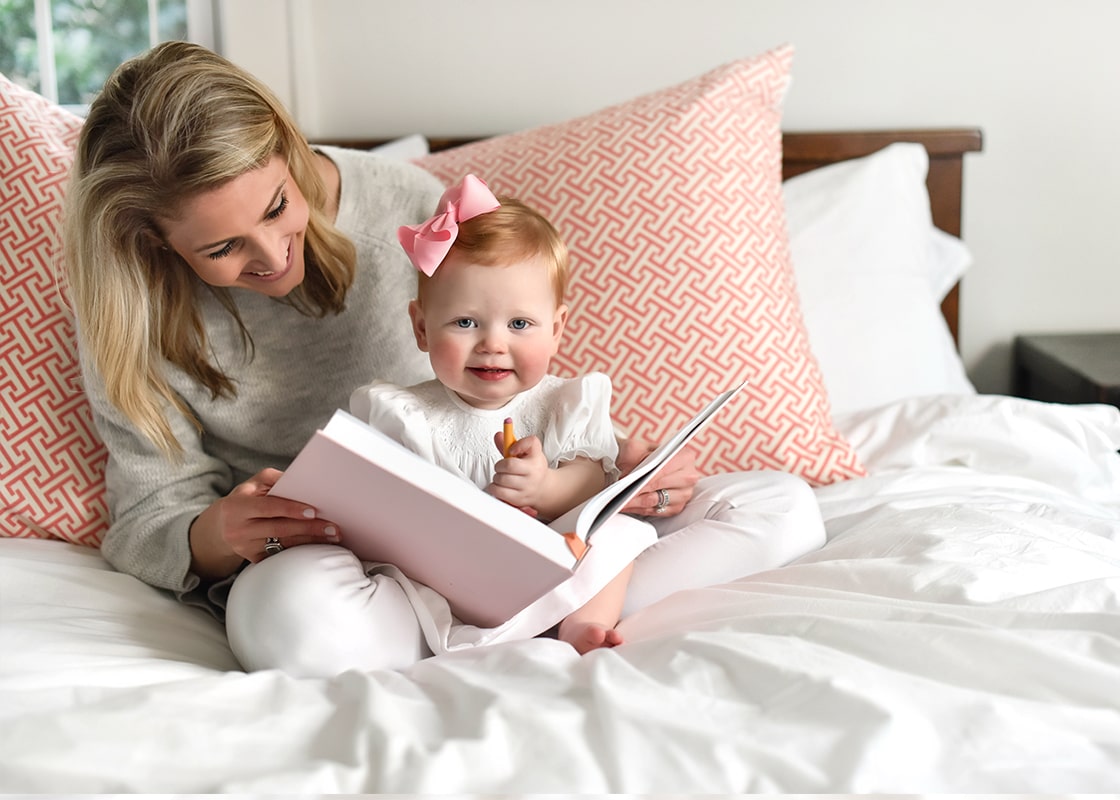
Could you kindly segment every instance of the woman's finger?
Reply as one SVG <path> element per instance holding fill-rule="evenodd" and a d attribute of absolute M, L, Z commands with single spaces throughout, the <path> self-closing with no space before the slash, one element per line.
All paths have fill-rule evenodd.
<path fill-rule="evenodd" d="M 700 475 L 696 465 L 696 455 L 690 448 L 685 447 L 668 460 L 655 474 L 649 485 L 650 489 L 665 488 L 681 488 L 694 485 L 699 479 Z"/>
<path fill-rule="evenodd" d="M 235 487 L 230 493 L 215 504 L 220 507 L 220 524 L 223 538 L 234 552 L 251 561 L 257 561 L 266 556 L 265 544 L 271 539 L 277 539 L 282 546 L 294 546 L 313 542 L 322 543 L 338 542 L 339 535 L 338 528 L 331 521 L 318 518 L 316 509 L 308 504 L 284 498 L 271 496 L 267 493 L 282 474 L 279 470 L 265 469 Z"/>
<path fill-rule="evenodd" d="M 626 475 L 657 447 L 654 444 L 643 439 L 637 438 L 619 439 L 619 449 L 616 464 L 621 474 Z"/>
<path fill-rule="evenodd" d="M 246 554 L 246 558 L 254 563 L 289 548 L 307 544 L 337 543 L 340 539 L 337 527 L 332 524 L 323 525 L 323 531 L 318 533 L 292 532 L 283 529 L 282 525 L 272 530 L 270 535 L 254 542 L 256 546 L 253 553 Z"/>

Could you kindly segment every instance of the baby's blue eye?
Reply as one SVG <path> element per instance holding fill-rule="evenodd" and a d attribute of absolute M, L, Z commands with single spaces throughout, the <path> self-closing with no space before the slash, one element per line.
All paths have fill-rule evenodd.
<path fill-rule="evenodd" d="M 523 330 L 527 329 L 530 325 L 530 321 L 523 319 L 515 319 L 510 322 L 510 327 L 515 330 Z"/>
<path fill-rule="evenodd" d="M 467 329 L 475 327 L 475 323 L 472 319 L 466 318 L 456 319 L 454 323 L 458 328 Z"/>

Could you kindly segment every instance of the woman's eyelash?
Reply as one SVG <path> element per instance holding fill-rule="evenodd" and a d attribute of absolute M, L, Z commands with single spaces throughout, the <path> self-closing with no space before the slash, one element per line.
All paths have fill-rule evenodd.
<path fill-rule="evenodd" d="M 233 242 L 227 242 L 220 250 L 206 254 L 208 258 L 214 260 L 220 259 L 231 254 L 233 247 Z"/>
<path fill-rule="evenodd" d="M 265 218 L 268 220 L 273 220 L 280 216 L 286 209 L 289 203 L 286 193 L 282 193 L 280 201 L 275 208 L 266 213 Z M 225 244 L 220 250 L 206 254 L 209 259 L 216 260 L 226 257 L 233 251 L 234 243 L 231 241 Z"/>
<path fill-rule="evenodd" d="M 272 220 L 280 216 L 284 211 L 288 205 L 289 201 L 285 193 L 282 193 L 280 202 L 275 208 L 266 214 L 266 219 Z"/>

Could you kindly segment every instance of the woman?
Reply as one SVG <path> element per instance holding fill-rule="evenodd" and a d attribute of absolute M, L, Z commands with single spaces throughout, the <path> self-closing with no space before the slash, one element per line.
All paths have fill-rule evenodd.
<path fill-rule="evenodd" d="M 407 308 L 416 279 L 395 237 L 398 226 L 425 219 L 443 191 L 436 179 L 414 166 L 353 151 L 309 148 L 284 108 L 264 84 L 204 47 L 173 41 L 120 66 L 92 104 L 80 137 L 65 204 L 64 256 L 77 322 L 84 379 L 99 431 L 108 448 L 107 482 L 112 523 L 101 550 L 115 567 L 226 619 L 232 646 L 247 668 L 278 666 L 298 674 L 331 674 L 346 668 L 404 667 L 429 653 L 403 588 L 384 574 L 369 575 L 349 552 L 332 544 L 339 532 L 304 504 L 266 496 L 269 488 L 309 437 L 372 374 L 405 386 L 432 377 L 426 358 L 413 346 Z M 670 515 L 687 503 L 698 476 L 686 458 L 666 469 L 632 505 L 648 514 L 668 490 Z M 620 455 L 620 467 L 633 466 L 649 448 L 630 441 Z M 227 610 L 230 589 L 239 575 L 256 572 Z M 266 548 L 285 552 L 265 562 Z"/>

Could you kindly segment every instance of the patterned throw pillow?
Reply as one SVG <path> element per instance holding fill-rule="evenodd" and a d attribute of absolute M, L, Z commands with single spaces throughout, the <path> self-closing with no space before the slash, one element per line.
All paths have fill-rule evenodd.
<path fill-rule="evenodd" d="M 57 538 L 97 547 L 107 527 L 108 514 L 104 494 L 105 450 L 93 428 L 90 409 L 81 388 L 74 342 L 74 330 L 57 278 L 58 227 L 63 186 L 72 158 L 81 120 L 41 97 L 22 88 L 0 75 L 0 346 L 0 536 Z"/>
<path fill-rule="evenodd" d="M 663 439 L 717 393 L 745 377 L 752 383 L 695 441 L 705 473 L 761 468 L 782 469 L 819 485 L 866 474 L 852 447 L 834 428 L 820 371 L 810 350 L 791 267 L 781 191 L 781 110 L 793 49 L 786 45 L 754 58 L 733 62 L 690 81 L 571 121 L 506 135 L 416 160 L 448 185 L 473 171 L 497 193 L 515 195 L 548 215 L 569 243 L 573 258 L 569 325 L 553 370 L 565 376 L 600 370 L 612 376 L 615 389 L 614 419 L 627 431 L 654 440 Z"/>

